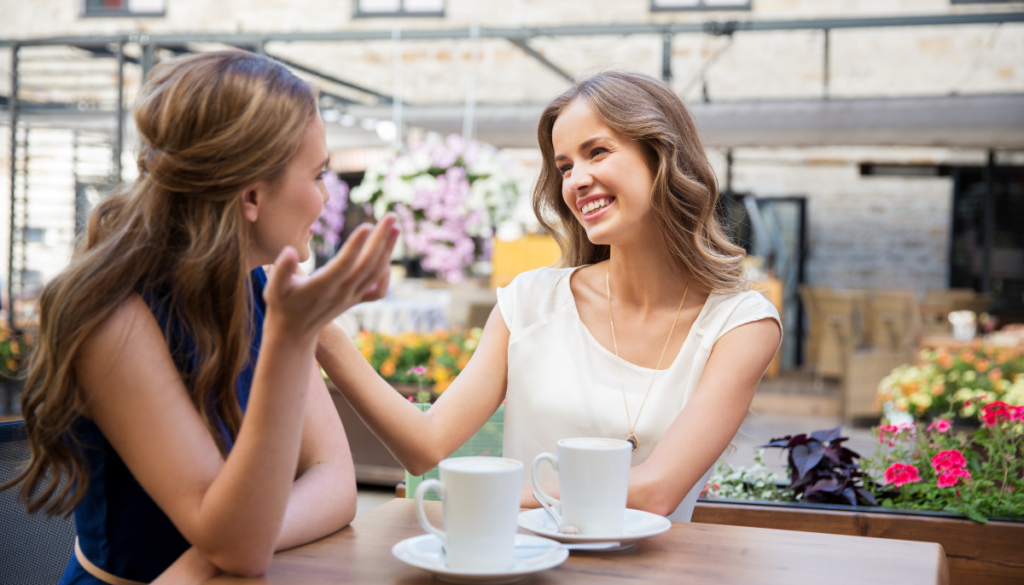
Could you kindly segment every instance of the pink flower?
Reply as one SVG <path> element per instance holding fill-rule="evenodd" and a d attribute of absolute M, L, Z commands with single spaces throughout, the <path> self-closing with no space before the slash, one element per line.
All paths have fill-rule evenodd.
<path fill-rule="evenodd" d="M 1017 421 L 1024 421 L 1024 405 L 1020 406 L 1010 407 L 1011 411 L 1011 420 L 1016 422 Z"/>
<path fill-rule="evenodd" d="M 1012 407 L 1001 401 L 997 401 L 985 405 L 982 410 L 982 418 L 984 427 L 991 427 L 1001 423 L 1013 421 L 1015 416 L 1019 416 L 1016 407 Z"/>
<path fill-rule="evenodd" d="M 410 396 L 406 399 L 410 402 L 414 402 L 414 397 L 412 396 Z"/>
<path fill-rule="evenodd" d="M 413 368 L 409 369 L 406 373 L 407 376 L 413 375 L 417 375 L 421 376 L 425 375 L 427 370 L 422 364 Z"/>
<path fill-rule="evenodd" d="M 958 468 L 956 469 L 952 469 L 940 474 L 937 480 L 937 486 L 941 488 L 956 486 L 960 478 L 969 478 L 971 477 L 968 471 L 962 468 Z"/>
<path fill-rule="evenodd" d="M 920 477 L 918 469 L 914 466 L 902 463 L 895 463 L 884 472 L 884 477 L 887 482 L 892 484 L 896 487 L 900 487 L 906 484 L 920 482 Z"/>
<path fill-rule="evenodd" d="M 960 451 L 955 449 L 942 451 L 936 454 L 932 459 L 932 464 L 937 473 L 943 473 L 961 469 L 966 466 L 966 459 Z"/>
<path fill-rule="evenodd" d="M 933 421 L 927 428 L 928 431 L 935 430 L 941 433 L 947 432 L 951 427 L 951 423 L 948 419 L 940 418 Z"/>

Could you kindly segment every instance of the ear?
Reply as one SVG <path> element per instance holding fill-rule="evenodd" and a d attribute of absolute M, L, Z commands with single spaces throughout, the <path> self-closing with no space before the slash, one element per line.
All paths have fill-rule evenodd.
<path fill-rule="evenodd" d="M 246 219 L 252 223 L 256 222 L 258 218 L 262 204 L 267 198 L 266 186 L 262 183 L 257 183 L 246 188 L 241 194 L 243 215 Z"/>

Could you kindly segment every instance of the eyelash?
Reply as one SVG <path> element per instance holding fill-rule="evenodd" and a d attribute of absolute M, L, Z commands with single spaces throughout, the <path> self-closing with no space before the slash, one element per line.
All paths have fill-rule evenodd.
<path fill-rule="evenodd" d="M 316 176 L 316 180 L 318 181 L 323 180 L 326 170 L 327 169 L 323 170 Z"/>
<path fill-rule="evenodd" d="M 605 152 L 610 152 L 607 148 L 603 147 L 595 147 L 591 152 L 591 157 L 594 157 L 602 153 L 601 151 Z M 566 165 L 557 168 L 562 176 L 567 172 L 572 169 L 572 165 Z"/>

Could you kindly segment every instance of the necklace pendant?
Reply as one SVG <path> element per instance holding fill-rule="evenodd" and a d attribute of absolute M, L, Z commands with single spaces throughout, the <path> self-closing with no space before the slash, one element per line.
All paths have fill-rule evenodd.
<path fill-rule="evenodd" d="M 631 433 L 630 434 L 626 439 L 632 446 L 632 451 L 635 451 L 638 447 L 638 440 L 635 435 L 636 434 Z"/>

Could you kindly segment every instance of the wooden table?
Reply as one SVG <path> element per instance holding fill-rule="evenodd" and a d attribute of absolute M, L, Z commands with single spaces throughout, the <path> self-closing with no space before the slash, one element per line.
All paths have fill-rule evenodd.
<path fill-rule="evenodd" d="M 633 549 L 614 553 L 573 553 L 560 567 L 527 577 L 526 584 L 597 584 L 632 582 L 657 583 L 771 584 L 788 585 L 823 582 L 833 585 L 852 584 L 947 585 L 949 576 L 944 551 L 939 544 L 696 523 L 676 523 L 666 533 L 638 542 Z M 211 580 L 211 584 L 240 584 L 245 583 L 307 585 L 350 583 L 437 584 L 427 572 L 408 566 L 391 556 L 391 547 L 401 540 L 424 533 L 416 520 L 413 500 L 397 499 L 358 516 L 350 526 L 330 536 L 304 546 L 276 554 L 266 576 L 254 580 L 224 576 Z M 427 501 L 427 513 L 433 523 L 441 525 L 441 503 Z"/>

